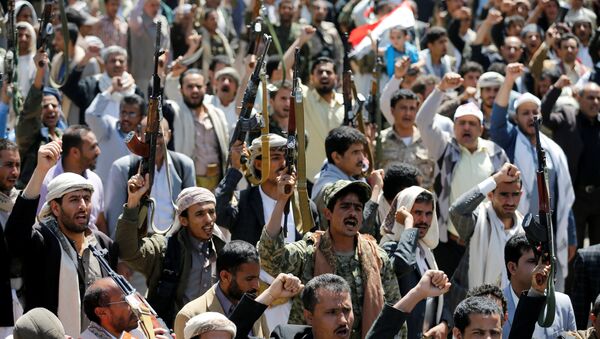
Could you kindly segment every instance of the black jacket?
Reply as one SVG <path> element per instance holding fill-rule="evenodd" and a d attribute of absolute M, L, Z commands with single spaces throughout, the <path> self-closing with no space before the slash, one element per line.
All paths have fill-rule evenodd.
<path fill-rule="evenodd" d="M 242 174 L 238 170 L 230 168 L 221 182 L 215 191 L 217 204 L 216 210 L 217 218 L 216 223 L 221 226 L 228 228 L 232 236 L 232 240 L 243 240 L 253 245 L 257 244 L 264 226 L 269 221 L 265 218 L 263 210 L 262 201 L 258 185 L 239 192 L 236 196 L 238 203 L 233 205 L 232 200 L 235 193 L 235 189 L 238 183 L 242 178 Z M 313 218 L 316 228 L 318 228 L 318 216 L 316 205 L 310 200 L 310 205 Z M 296 240 L 300 240 L 303 236 L 296 230 Z"/>
<path fill-rule="evenodd" d="M 34 226 L 39 197 L 35 199 L 25 199 L 19 194 L 7 223 L 5 230 L 9 251 L 13 258 L 20 258 L 23 262 L 23 275 L 25 303 L 24 307 L 25 311 L 38 307 L 43 307 L 56 314 L 58 305 L 59 276 L 61 256 L 61 248 L 58 240 L 47 227 L 38 224 Z M 117 247 L 112 245 L 112 240 L 101 232 L 93 231 L 100 247 L 109 249 L 108 262 L 115 268 L 118 251 Z"/>
<path fill-rule="evenodd" d="M 10 279 L 10 265 L 11 261 L 4 235 L 4 229 L 2 225 L 0 225 L 0 300 L 3 300 L 0 304 L 0 327 L 10 327 L 14 325 L 12 303 L 12 299 Z"/>

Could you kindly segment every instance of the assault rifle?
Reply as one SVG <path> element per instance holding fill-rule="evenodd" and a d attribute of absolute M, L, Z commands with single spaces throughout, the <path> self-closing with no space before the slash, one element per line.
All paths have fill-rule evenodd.
<path fill-rule="evenodd" d="M 381 134 L 382 126 L 382 114 L 379 108 L 378 102 L 379 100 L 379 94 L 378 92 L 379 88 L 380 68 L 383 63 L 382 59 L 378 52 L 380 39 L 377 39 L 375 45 L 375 61 L 372 73 L 371 89 L 368 102 L 368 110 L 369 114 L 368 121 L 375 124 L 377 129 L 376 134 L 375 161 L 380 161 L 382 154 Z"/>
<path fill-rule="evenodd" d="M 528 241 L 534 248 L 535 255 L 541 258 L 543 262 L 550 265 L 550 272 L 548 278 L 548 283 L 546 293 L 546 314 L 542 311 L 538 320 L 538 324 L 543 327 L 550 327 L 553 323 L 555 315 L 555 296 L 554 277 L 556 270 L 556 261 L 554 239 L 554 234 L 552 220 L 552 211 L 550 207 L 550 197 L 548 187 L 548 170 L 546 164 L 546 157 L 545 152 L 541 145 L 540 134 L 540 129 L 541 119 L 535 118 L 534 122 L 536 137 L 537 169 L 536 172 L 538 191 L 539 213 L 536 219 L 530 212 L 526 215 L 523 221 L 523 225 Z"/>
<path fill-rule="evenodd" d="M 254 0 L 254 5 L 251 12 L 251 24 L 247 26 L 248 34 L 248 54 L 257 55 L 260 43 L 261 37 L 264 32 L 263 25 L 263 19 L 261 15 L 261 11 L 263 10 L 262 4 L 262 0 Z"/>
<path fill-rule="evenodd" d="M 161 93 L 161 81 L 158 72 L 159 57 L 165 52 L 160 50 L 161 42 L 161 22 L 158 20 L 157 27 L 156 43 L 154 54 L 154 70 L 151 78 L 152 82 L 152 87 L 148 102 L 147 124 L 143 134 L 143 141 L 132 131 L 127 136 L 125 141 L 129 150 L 133 153 L 142 157 L 140 165 L 140 173 L 144 178 L 147 173 L 149 176 L 149 188 L 142 200 L 142 205 L 146 205 L 149 209 L 149 215 L 148 222 L 153 228 L 154 202 L 150 197 L 151 190 L 154 179 L 157 146 L 159 135 L 163 133 L 160 129 L 160 121 L 162 120 L 161 107 L 162 102 Z M 169 231 L 161 231 L 154 229 L 156 233 L 163 234 Z M 129 189 L 135 189 L 133 186 Z"/>
<path fill-rule="evenodd" d="M 140 326 L 147 339 L 155 339 L 154 328 L 158 328 L 169 329 L 165 323 L 158 315 L 152 307 L 142 295 L 135 290 L 123 276 L 115 272 L 110 266 L 104 257 L 104 256 L 107 251 L 106 249 L 101 250 L 90 244 L 88 247 L 91 252 L 98 261 L 100 266 L 122 291 L 125 297 L 125 299 L 134 314 L 138 317 Z M 168 334 L 162 334 L 171 338 L 173 337 Z"/>
<path fill-rule="evenodd" d="M 53 1 L 47 1 L 44 5 L 42 15 L 39 21 L 39 36 L 37 40 L 37 47 L 38 51 L 41 48 L 45 49 L 48 44 L 53 33 L 53 27 L 51 23 L 52 17 L 52 11 Z M 41 67 L 41 61 L 40 64 Z"/>
<path fill-rule="evenodd" d="M 344 125 L 356 128 L 366 137 L 366 132 L 365 123 L 363 115 L 363 108 L 366 101 L 363 95 L 357 92 L 354 82 L 349 57 L 348 57 L 350 50 L 348 40 L 348 34 L 344 33 L 344 47 L 342 85 L 344 112 L 344 116 L 343 125 Z M 374 162 L 369 143 L 365 144 L 365 152 L 369 163 L 367 167 L 363 169 L 363 176 L 366 176 L 373 171 Z M 352 102 L 354 98 L 355 102 L 354 107 Z"/>
<path fill-rule="evenodd" d="M 239 117 L 230 141 L 229 148 L 231 149 L 234 144 L 238 141 L 245 142 L 250 131 L 256 129 L 259 123 L 254 115 L 254 120 L 251 115 L 254 105 L 260 80 L 260 73 L 262 66 L 266 61 L 266 56 L 272 40 L 270 36 L 264 34 L 262 38 L 264 42 L 264 48 L 256 64 L 245 91 L 240 112 Z M 247 161 L 246 157 L 242 157 L 242 164 Z M 263 95 L 267 95 L 267 93 L 263 93 Z"/>

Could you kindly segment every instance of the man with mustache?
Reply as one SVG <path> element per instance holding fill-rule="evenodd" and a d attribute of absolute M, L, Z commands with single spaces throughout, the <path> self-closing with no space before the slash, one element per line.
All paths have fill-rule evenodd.
<path fill-rule="evenodd" d="M 463 257 L 451 280 L 453 287 L 448 299 L 453 309 L 460 301 L 464 299 L 469 289 L 485 284 L 491 284 L 505 288 L 509 282 L 503 260 L 499 255 L 508 241 L 513 235 L 524 232 L 522 225 L 523 216 L 517 209 L 522 194 L 520 172 L 516 166 L 506 163 L 501 170 L 460 196 L 450 208 L 450 216 L 461 238 L 465 240 L 467 248 Z"/>
<path fill-rule="evenodd" d="M 393 265 L 402 295 L 406 295 L 412 287 L 416 285 L 428 269 L 437 270 L 437 264 L 432 251 L 437 245 L 439 241 L 439 233 L 433 193 L 419 186 L 412 186 L 401 191 L 391 204 L 391 208 L 381 229 L 382 236 L 381 243 L 388 252 Z M 425 337 L 445 338 L 452 326 L 452 314 L 444 297 L 425 300 L 418 303 L 407 319 L 408 331 L 408 338 L 413 339 Z"/>
<path fill-rule="evenodd" d="M 243 240 L 255 245 L 260 238 L 263 227 L 267 223 L 279 196 L 278 191 L 278 178 L 287 171 L 287 165 L 285 160 L 287 139 L 277 134 L 269 134 L 270 158 L 270 166 L 269 175 L 265 182 L 257 186 L 252 186 L 242 191 L 234 191 L 244 174 L 241 170 L 241 156 L 243 152 L 246 156 L 248 152 L 238 141 L 231 149 L 231 165 L 215 193 L 217 201 L 217 223 L 228 229 L 231 233 L 232 239 Z M 253 140 L 249 150 L 248 168 L 247 172 L 257 178 L 261 178 L 261 172 L 263 157 L 261 138 L 260 137 Z M 295 213 L 291 212 L 287 219 L 287 224 L 282 227 L 286 243 L 302 239 L 303 235 L 299 233 L 295 226 Z M 317 222 L 316 208 L 315 204 L 311 202 L 313 216 Z M 283 226 L 283 217 L 280 222 Z"/>
<path fill-rule="evenodd" d="M 86 121 L 88 125 L 97 136 L 100 149 L 107 150 L 111 152 L 102 152 L 99 156 L 97 161 L 98 165 L 96 172 L 104 182 L 108 182 L 108 177 L 110 169 L 114 161 L 122 157 L 131 154 L 125 142 L 126 136 L 131 132 L 137 130 L 143 117 L 146 116 L 146 107 L 144 99 L 136 94 L 123 96 L 118 106 L 114 107 L 111 104 L 110 94 L 98 94 L 86 112 Z M 115 81 L 113 85 L 108 89 L 108 93 L 119 92 L 119 82 Z M 114 114 L 106 110 L 117 109 L 119 110 L 118 118 L 114 117 Z"/>
<path fill-rule="evenodd" d="M 206 312 L 217 312 L 229 317 L 233 314 L 236 307 L 245 293 L 256 294 L 259 288 L 259 276 L 260 268 L 258 252 L 254 246 L 244 241 L 234 240 L 224 246 L 217 259 L 216 273 L 219 281 L 211 287 L 206 293 L 185 305 L 177 314 L 174 327 L 177 338 L 184 338 L 184 329 L 188 320 L 199 314 Z M 254 324 L 250 332 L 251 336 L 263 338 L 269 337 L 268 329 L 265 316 L 263 314 Z"/>
<path fill-rule="evenodd" d="M 320 171 L 324 161 L 328 156 L 323 147 L 326 138 L 331 130 L 342 125 L 344 117 L 343 102 L 342 94 L 335 91 L 337 84 L 338 76 L 336 72 L 335 64 L 332 59 L 325 57 L 320 57 L 312 64 L 310 76 L 310 80 L 311 88 L 306 91 L 303 87 L 305 121 L 305 125 L 310 141 L 307 146 L 306 153 L 312 155 L 307 158 L 306 168 L 307 178 L 314 183 L 314 178 Z"/>
<path fill-rule="evenodd" d="M 508 115 L 509 92 L 516 79 L 524 73 L 524 65 L 517 63 L 506 66 L 506 82 L 501 86 L 493 107 L 490 135 L 492 139 L 506 150 L 508 156 L 518 168 L 521 173 L 523 195 L 519 202 L 518 211 L 524 214 L 530 213 L 537 215 L 539 210 L 538 191 L 538 185 L 536 179 L 537 160 L 536 147 L 538 141 L 535 134 L 534 119 L 540 117 L 541 101 L 535 96 L 529 93 L 525 93 L 518 97 L 514 103 L 515 113 L 513 117 L 514 123 L 510 122 Z M 540 143 L 546 154 L 546 163 L 548 170 L 548 191 L 550 195 L 550 208 L 552 213 L 556 244 L 557 262 L 557 291 L 564 291 L 564 284 L 568 271 L 568 262 L 574 257 L 577 244 L 576 225 L 574 221 L 572 208 L 575 196 L 566 155 L 561 147 L 550 138 L 540 133 Z M 575 142 L 574 138 L 569 142 Z"/>
<path fill-rule="evenodd" d="M 323 194 L 323 201 L 326 207 L 323 213 L 330 223 L 327 231 L 320 231 L 306 234 L 303 239 L 289 244 L 285 244 L 281 221 L 286 203 L 291 193 L 285 191 L 285 185 L 295 185 L 295 177 L 285 174 L 278 179 L 276 204 L 267 224 L 263 229 L 258 246 L 262 268 L 273 277 L 281 273 L 291 273 L 299 277 L 305 284 L 312 278 L 325 273 L 334 273 L 345 279 L 352 286 L 350 295 L 354 315 L 357 320 L 349 330 L 352 338 L 364 337 L 386 302 L 396 302 L 400 296 L 398 285 L 391 264 L 386 254 L 371 236 L 360 234 L 359 229 L 363 221 L 363 207 L 371 195 L 371 190 L 367 183 L 359 181 L 340 180 L 325 187 Z M 302 324 L 305 320 L 302 315 L 302 306 L 299 298 L 294 298 L 289 322 L 293 324 Z M 344 333 L 346 339 L 350 333 Z"/>
<path fill-rule="evenodd" d="M 62 138 L 62 152 L 61 157 L 57 164 L 49 170 L 45 177 L 40 190 L 40 201 L 38 207 L 38 213 L 42 209 L 48 189 L 49 182 L 60 174 L 69 172 L 77 174 L 85 178 L 94 186 L 94 190 L 92 194 L 92 208 L 89 220 L 89 224 L 90 228 L 107 233 L 107 225 L 104 216 L 104 189 L 103 184 L 100 178 L 94 171 L 98 157 L 101 152 L 95 135 L 88 126 L 80 125 L 72 125 L 64 131 Z"/>
<path fill-rule="evenodd" d="M 361 224 L 361 232 L 370 234 L 376 237 L 377 231 L 375 228 L 377 213 L 379 196 L 383 189 L 383 181 L 384 171 L 380 169 L 372 171 L 366 180 L 363 178 L 363 174 L 367 160 L 364 152 L 366 147 L 369 147 L 366 137 L 357 129 L 347 126 L 341 126 L 330 131 L 325 141 L 325 150 L 327 154 L 327 162 L 322 168 L 312 190 L 311 198 L 318 206 L 324 206 L 323 202 L 324 187 L 339 180 L 362 181 L 368 182 L 372 189 L 369 200 L 365 204 L 363 213 L 363 221 Z M 327 220 L 325 217 L 323 208 L 321 207 L 319 211 L 323 229 L 326 228 Z"/>
<path fill-rule="evenodd" d="M 132 311 L 125 299 L 122 291 L 112 278 L 103 278 L 96 281 L 86 290 L 83 301 L 84 312 L 90 321 L 90 325 L 86 329 L 79 337 L 82 339 L 119 338 L 124 334 L 127 333 L 137 338 L 145 338 L 144 334 L 139 330 L 135 330 L 138 326 L 138 318 Z"/>
<path fill-rule="evenodd" d="M 171 100 L 171 105 L 174 111 L 173 129 L 174 145 L 174 150 L 189 156 L 194 161 L 196 178 L 196 185 L 214 190 L 225 173 L 228 158 L 229 130 L 228 120 L 222 110 L 212 105 L 206 94 L 206 80 L 199 69 L 193 68 L 187 69 L 183 66 L 178 66 L 166 77 L 165 92 Z"/>
<path fill-rule="evenodd" d="M 42 184 L 49 171 L 60 160 L 61 142 L 52 142 L 40 147 L 36 168 L 29 183 L 17 200 L 6 226 L 6 237 L 11 257 L 22 259 L 25 307 L 25 311 L 38 307 L 44 307 L 58 316 L 68 335 L 78 336 L 87 325 L 89 321 L 82 311 L 82 301 L 86 287 L 103 276 L 100 265 L 88 249 L 88 245 L 109 249 L 107 260 L 112 266 L 116 265 L 117 256 L 111 240 L 103 233 L 90 229 L 90 219 L 94 202 L 93 197 L 94 186 L 89 180 L 78 174 L 69 172 L 58 175 L 49 182 L 44 204 L 40 212 L 36 214 Z"/>
<path fill-rule="evenodd" d="M 452 275 L 465 250 L 465 244 L 452 224 L 449 219 L 448 211 L 450 206 L 459 196 L 496 172 L 508 159 L 503 149 L 495 143 L 481 138 L 483 127 L 483 113 L 475 104 L 471 103 L 459 106 L 454 115 L 454 137 L 443 131 L 434 123 L 434 118 L 442 100 L 445 91 L 456 88 L 462 84 L 462 78 L 457 73 L 446 73 L 441 81 L 423 103 L 417 113 L 416 124 L 431 158 L 440 165 L 439 172 L 440 186 L 436 190 L 439 207 L 440 242 L 434 251 L 438 265 L 447 274 Z"/>
<path fill-rule="evenodd" d="M 308 325 L 282 325 L 275 328 L 271 334 L 271 338 L 278 339 L 304 338 L 309 339 L 351 338 L 351 329 L 355 320 L 351 298 L 351 289 L 348 283 L 342 277 L 332 274 L 324 274 L 311 279 L 305 286 L 301 296 L 304 309 L 304 316 Z M 447 276 L 443 272 L 430 270 L 426 272 L 413 288 L 400 300 L 394 304 L 386 304 L 366 336 L 367 339 L 390 338 L 397 334 L 404 323 L 407 316 L 422 299 L 438 296 L 446 292 L 450 287 Z"/>
<path fill-rule="evenodd" d="M 216 280 L 217 254 L 223 247 L 226 241 L 220 229 L 215 223 L 215 197 L 208 189 L 197 187 L 190 187 L 181 191 L 176 200 L 177 213 L 171 231 L 166 235 L 156 234 L 139 239 L 138 230 L 141 197 L 149 190 L 148 177 L 143 178 L 138 173 L 128 181 L 128 198 L 117 224 L 115 240 L 120 248 L 120 258 L 133 269 L 142 273 L 148 281 L 148 300 L 168 326 L 172 326 L 175 315 L 185 304 L 205 293 Z"/>
<path fill-rule="evenodd" d="M 36 166 L 37 154 L 39 147 L 53 140 L 58 140 L 62 137 L 63 131 L 66 127 L 62 117 L 61 96 L 57 90 L 49 86 L 44 86 L 44 81 L 49 60 L 46 51 L 38 51 L 34 56 L 35 76 L 33 82 L 25 99 L 23 109 L 20 113 L 15 127 L 16 141 L 19 147 L 19 152 L 22 160 L 21 175 L 18 182 L 17 187 L 24 188 L 27 184 Z M 7 95 L 5 103 L 0 104 L 0 109 L 10 110 L 8 106 L 10 101 Z"/>

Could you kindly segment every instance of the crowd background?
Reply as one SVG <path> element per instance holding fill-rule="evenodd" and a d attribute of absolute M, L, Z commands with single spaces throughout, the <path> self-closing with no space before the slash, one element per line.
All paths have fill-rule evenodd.
<path fill-rule="evenodd" d="M 328 293 L 348 294 L 352 316 L 336 336 L 375 337 L 380 312 L 421 286 L 418 302 L 398 335 L 406 338 L 468 336 L 460 314 L 478 309 L 476 295 L 496 297 L 504 314 L 498 335 L 508 338 L 520 297 L 537 296 L 531 282 L 540 255 L 524 235 L 523 218 L 539 212 L 536 145 L 545 150 L 555 244 L 556 318 L 550 327 L 532 329 L 534 338 L 554 338 L 563 333 L 597 339 L 600 250 L 600 38 L 597 1 L 575 0 L 401 0 L 180 0 L 65 0 L 66 23 L 61 19 L 59 2 L 2 0 L 3 20 L 0 29 L 0 67 L 3 73 L 0 100 L 0 279 L 0 337 L 8 336 L 23 313 L 42 306 L 57 316 L 68 335 L 92 339 L 107 331 L 112 335 L 135 329 L 116 325 L 99 310 L 122 298 L 86 245 L 108 249 L 109 263 L 139 290 L 180 338 L 189 319 L 210 310 L 231 318 L 244 293 L 260 293 L 270 286 L 283 299 L 266 297 L 266 311 L 243 329 L 258 337 L 291 337 L 287 324 L 312 324 L 314 337 L 328 337 L 318 331 L 315 303 L 308 292 L 296 297 L 303 283 L 316 291 L 331 283 Z M 150 93 L 160 92 L 161 117 L 153 183 L 137 173 L 144 160 L 129 149 L 125 140 L 130 132 L 144 139 Z M 252 108 L 253 116 L 269 116 L 269 156 L 266 168 L 260 126 L 244 141 L 231 142 L 242 105 Z M 289 114 L 303 115 L 307 142 L 305 171 L 289 170 Z M 255 67 L 265 75 L 253 103 L 244 102 Z M 351 70 L 354 92 L 350 106 L 342 93 L 342 77 Z M 161 89 L 151 88 L 158 34 L 162 52 L 157 67 Z M 361 132 L 347 121 L 362 108 L 366 126 Z M 147 225 L 144 193 L 155 200 L 152 225 Z M 261 66 L 262 33 L 274 39 Z M 51 29 L 39 32 L 45 6 L 50 9 Z M 448 294 L 425 293 L 419 280 L 424 280 Z M 308 179 L 308 201 L 300 193 L 301 179 Z M 537 117 L 541 119 L 541 136 L 536 138 Z M 263 180 L 253 185 L 247 176 Z M 381 113 L 381 127 L 374 123 Z"/>

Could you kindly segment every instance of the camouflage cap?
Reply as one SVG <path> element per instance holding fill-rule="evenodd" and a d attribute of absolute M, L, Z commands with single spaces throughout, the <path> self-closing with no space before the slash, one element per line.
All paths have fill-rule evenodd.
<path fill-rule="evenodd" d="M 358 194 L 360 200 L 364 205 L 369 199 L 371 194 L 371 190 L 370 186 L 366 183 L 362 181 L 339 180 L 335 182 L 327 185 L 323 188 L 323 201 L 327 207 L 331 201 L 336 198 L 343 193 L 350 191 Z"/>

